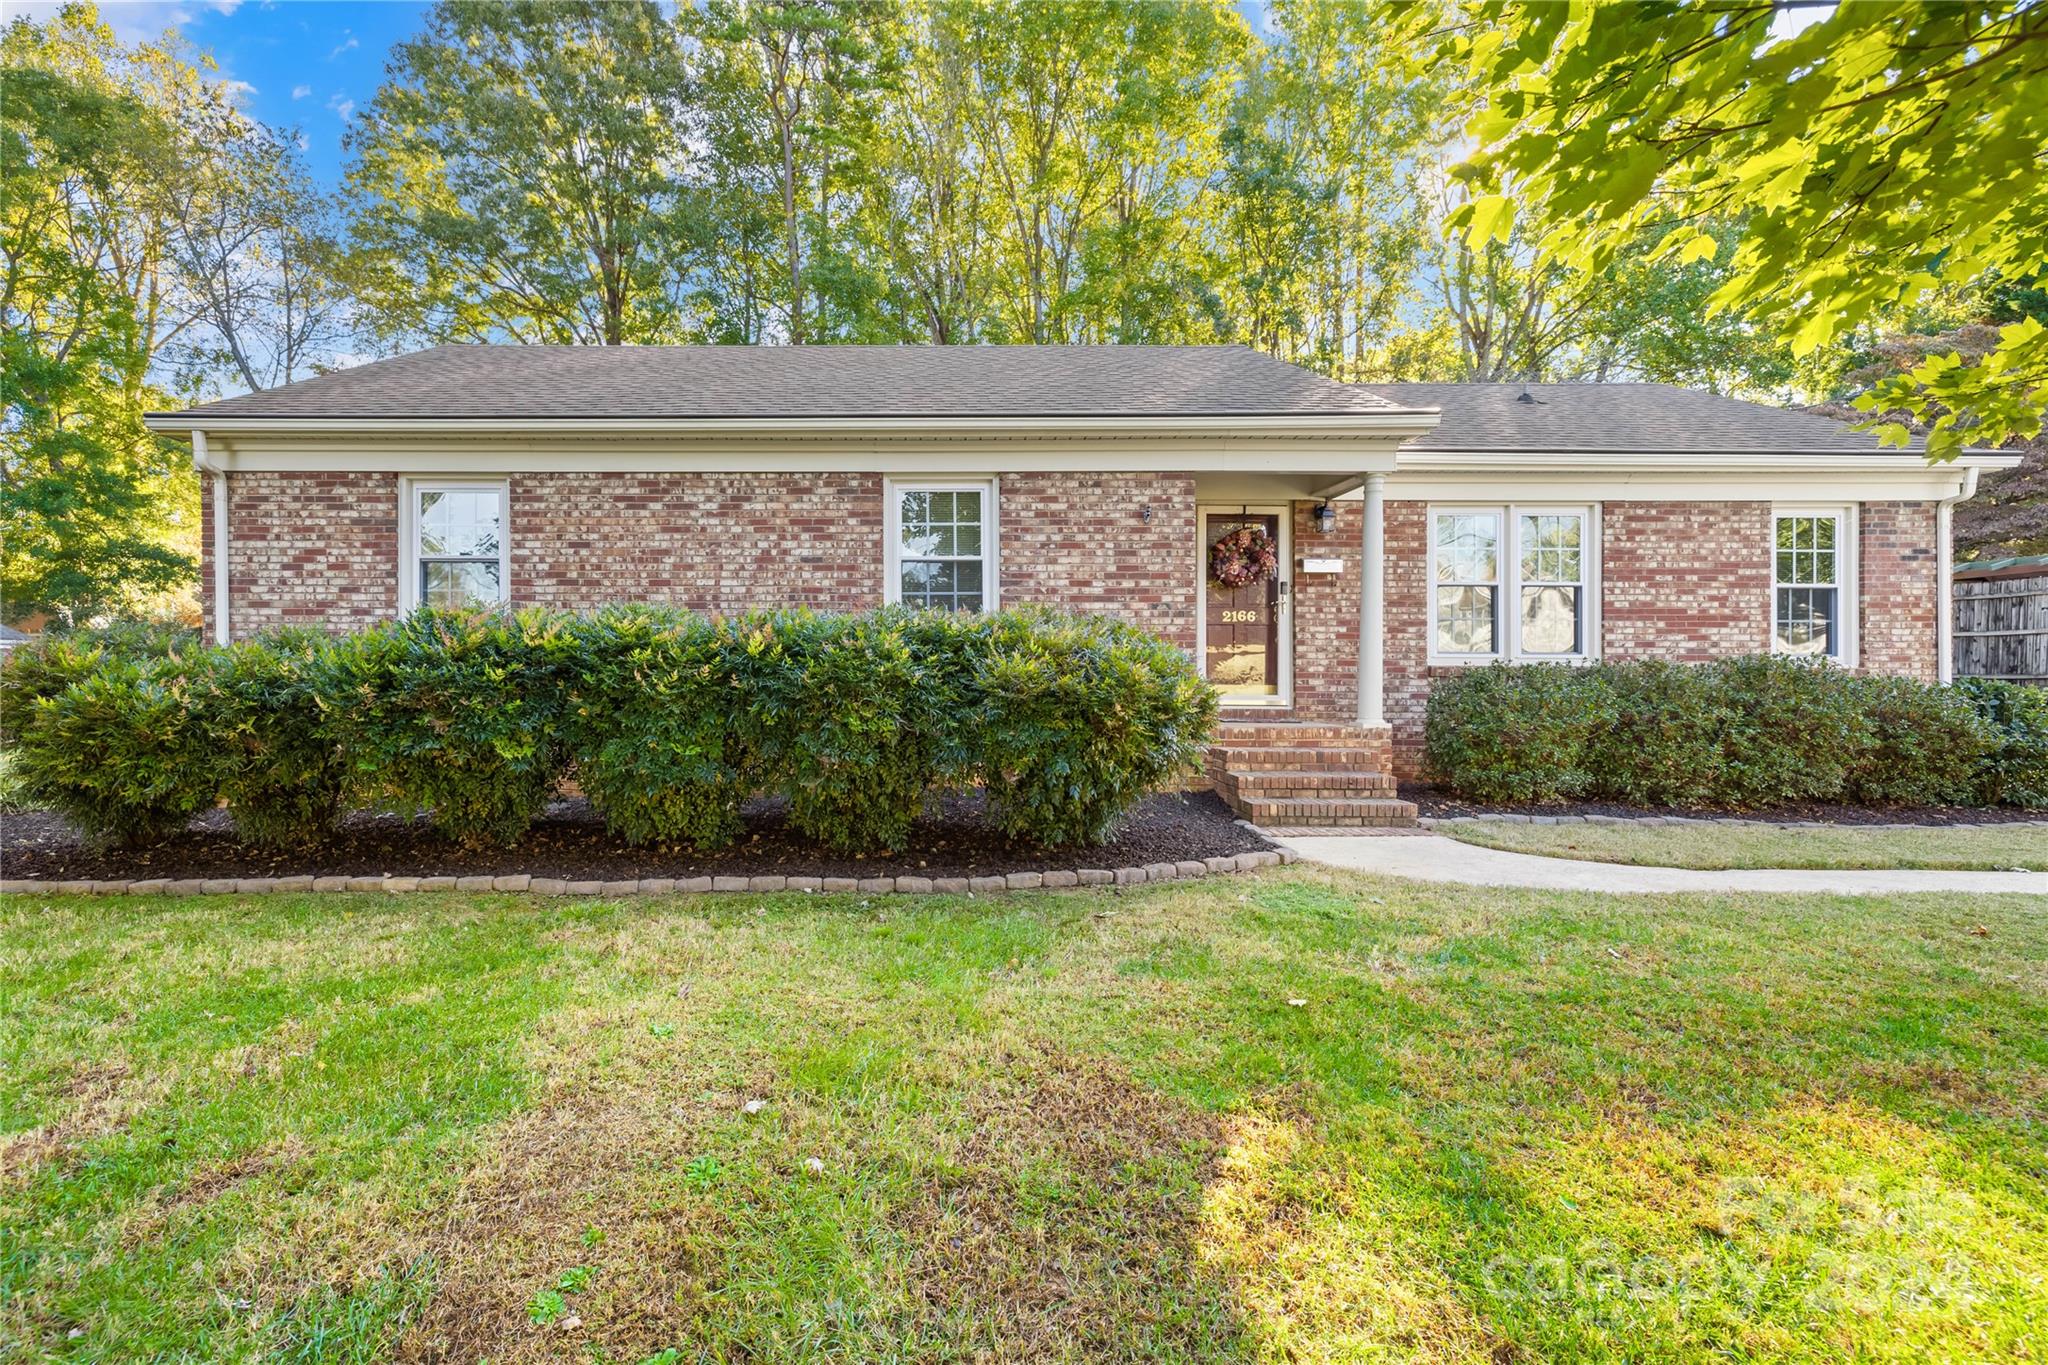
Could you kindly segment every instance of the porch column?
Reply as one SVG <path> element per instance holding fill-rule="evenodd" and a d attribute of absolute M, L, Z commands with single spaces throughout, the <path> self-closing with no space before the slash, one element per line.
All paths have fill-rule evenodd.
<path fill-rule="evenodd" d="M 1358 718 L 1361 725 L 1374 726 L 1384 725 L 1383 627 L 1384 623 L 1384 473 L 1367 474 L 1363 494 L 1364 499 L 1358 675 Z"/>

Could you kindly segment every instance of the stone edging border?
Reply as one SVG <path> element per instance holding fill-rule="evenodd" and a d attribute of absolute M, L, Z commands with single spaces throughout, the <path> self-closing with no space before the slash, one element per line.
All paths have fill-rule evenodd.
<path fill-rule="evenodd" d="M 448 891 L 615 897 L 674 894 L 803 892 L 810 893 L 979 894 L 1032 889 L 1135 885 L 1192 879 L 1298 862 L 1297 851 L 1280 844 L 1276 849 L 1122 868 L 1033 871 L 975 877 L 896 876 L 864 878 L 764 875 L 734 875 L 604 881 L 534 877 L 529 874 L 413 877 L 401 876 L 298 876 L 274 878 L 79 880 L 0 879 L 0 894 L 161 895 L 232 895 L 315 892 L 402 893 Z"/>
<path fill-rule="evenodd" d="M 1776 821 L 1737 817 L 1642 816 L 1585 815 L 1534 815 L 1517 813 L 1487 812 L 1458 816 L 1418 816 L 1418 826 L 1432 829 L 1446 824 L 1479 823 L 1505 823 L 1547 825 L 1591 825 L 1661 827 L 1682 826 L 1716 826 L 1785 829 L 1831 829 L 1849 831 L 1890 832 L 1913 830 L 1983 828 L 2023 830 L 2048 828 L 2048 820 L 2027 820 L 1970 822 L 1948 825 L 1916 823 L 1885 823 L 1851 824 L 1823 821 Z"/>

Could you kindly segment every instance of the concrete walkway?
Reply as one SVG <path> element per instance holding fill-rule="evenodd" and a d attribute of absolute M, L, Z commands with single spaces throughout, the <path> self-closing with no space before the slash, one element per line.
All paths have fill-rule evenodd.
<path fill-rule="evenodd" d="M 1428 881 L 1474 885 L 1618 893 L 1725 892 L 1731 891 L 1872 894 L 1915 892 L 1962 894 L 2018 893 L 2048 896 L 2048 873 L 1920 870 L 1849 871 L 1833 870 L 1697 870 L 1639 866 L 1557 858 L 1479 847 L 1436 834 L 1389 837 L 1293 836 L 1284 841 L 1306 860 L 1354 870 Z"/>

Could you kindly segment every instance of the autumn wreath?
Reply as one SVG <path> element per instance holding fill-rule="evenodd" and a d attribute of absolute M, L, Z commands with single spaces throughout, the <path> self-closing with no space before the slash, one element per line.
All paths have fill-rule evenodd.
<path fill-rule="evenodd" d="M 1277 546 L 1273 536 L 1259 525 L 1246 525 L 1228 533 L 1216 541 L 1212 547 L 1209 567 L 1213 579 L 1222 586 L 1234 589 L 1254 585 L 1274 576 L 1278 568 Z"/>

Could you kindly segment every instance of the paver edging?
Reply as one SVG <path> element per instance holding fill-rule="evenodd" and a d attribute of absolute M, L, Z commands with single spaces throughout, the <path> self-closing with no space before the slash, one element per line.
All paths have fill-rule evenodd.
<path fill-rule="evenodd" d="M 0 878 L 0 894 L 186 895 L 193 894 L 270 894 L 311 891 L 398 895 L 445 890 L 489 891 L 501 894 L 599 896 L 694 894 L 759 894 L 782 891 L 876 894 L 990 894 L 1030 889 L 1136 885 L 1230 874 L 1298 862 L 1301 855 L 1285 844 L 1269 849 L 1205 859 L 1113 869 L 1080 868 L 952 878 L 914 874 L 853 880 L 804 876 L 730 876 L 590 882 L 516 874 L 454 878 L 407 875 L 213 879 L 53 880 Z"/>

